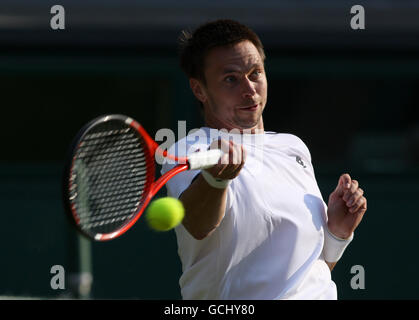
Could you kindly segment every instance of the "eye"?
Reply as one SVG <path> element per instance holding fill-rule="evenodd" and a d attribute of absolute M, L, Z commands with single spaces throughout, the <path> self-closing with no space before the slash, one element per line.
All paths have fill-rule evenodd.
<path fill-rule="evenodd" d="M 262 72 L 261 70 L 254 70 L 251 74 L 251 78 L 253 79 L 257 79 L 261 76 Z"/>
<path fill-rule="evenodd" d="M 224 81 L 228 83 L 233 83 L 238 79 L 234 76 L 228 76 L 224 78 Z"/>

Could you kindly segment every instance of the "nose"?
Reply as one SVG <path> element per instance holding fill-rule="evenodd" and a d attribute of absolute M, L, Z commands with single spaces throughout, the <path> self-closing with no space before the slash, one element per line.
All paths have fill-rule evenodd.
<path fill-rule="evenodd" d="M 246 77 L 245 77 L 242 84 L 243 96 L 245 98 L 249 98 L 253 97 L 256 93 L 255 85 L 253 81 L 252 81 Z"/>

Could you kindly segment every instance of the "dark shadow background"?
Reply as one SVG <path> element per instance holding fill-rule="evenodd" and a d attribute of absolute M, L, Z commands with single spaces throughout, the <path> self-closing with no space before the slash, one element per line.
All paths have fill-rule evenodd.
<path fill-rule="evenodd" d="M 292 133 L 303 139 L 310 149 L 319 185 L 326 202 L 329 194 L 335 188 L 339 175 L 346 172 L 359 181 L 368 199 L 368 210 L 344 256 L 332 273 L 341 299 L 418 299 L 418 259 L 419 121 L 417 116 L 419 75 L 419 6 L 413 1 L 362 1 L 366 14 L 366 29 L 354 31 L 350 27 L 352 2 L 344 1 L 300 1 L 298 5 L 290 1 L 268 1 L 255 4 L 251 1 L 224 1 L 222 5 L 207 1 L 130 1 L 60 1 L 66 11 L 66 29 L 53 31 L 49 26 L 52 1 L 7 1 L 0 4 L 0 102 L 1 108 L 0 209 L 4 228 L 1 234 L 0 295 L 53 297 L 78 295 L 69 281 L 65 291 L 53 291 L 50 286 L 52 265 L 63 265 L 68 276 L 84 271 L 93 275 L 90 297 L 109 299 L 180 299 L 178 281 L 181 271 L 174 232 L 158 233 L 149 230 L 142 218 L 127 234 L 112 242 L 87 244 L 83 240 L 78 250 L 78 237 L 66 222 L 61 202 L 61 177 L 64 158 L 71 140 L 82 125 L 96 116 L 106 113 L 124 113 L 140 121 L 152 136 L 159 128 L 170 128 L 177 133 L 177 121 L 186 121 L 188 130 L 202 125 L 199 108 L 178 65 L 176 39 L 181 30 L 217 18 L 233 18 L 249 25 L 257 32 L 265 45 L 269 96 L 264 118 L 266 130 Z M 352 265 L 363 265 L 366 277 L 364 290 L 353 290 L 350 285 Z M 84 249 L 92 256 L 81 254 Z"/>

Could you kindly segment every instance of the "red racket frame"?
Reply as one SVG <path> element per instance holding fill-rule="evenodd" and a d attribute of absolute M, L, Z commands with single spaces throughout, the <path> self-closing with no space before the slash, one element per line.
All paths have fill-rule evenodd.
<path fill-rule="evenodd" d="M 189 166 L 187 157 L 178 157 L 167 153 L 167 150 L 160 149 L 158 144 L 150 137 L 146 131 L 138 122 L 131 118 L 123 115 L 107 115 L 95 119 L 82 129 L 82 133 L 77 136 L 77 141 L 76 145 L 79 146 L 80 142 L 89 129 L 98 123 L 111 120 L 116 120 L 123 121 L 137 131 L 143 139 L 143 148 L 145 152 L 147 171 L 146 182 L 140 203 L 133 218 L 129 220 L 118 230 L 108 233 L 98 233 L 94 235 L 88 233 L 80 228 L 78 216 L 73 204 L 70 205 L 71 216 L 77 227 L 83 234 L 97 241 L 106 241 L 114 239 L 120 236 L 130 229 L 138 220 L 151 200 L 162 187 L 173 177 L 179 173 L 188 170 Z M 161 176 L 155 182 L 155 156 L 156 154 L 180 163 L 170 170 Z M 64 191 L 65 202 L 68 201 L 68 190 L 70 190 L 72 184 L 71 179 L 68 179 L 67 190 Z M 73 156 L 70 167 L 66 171 L 65 177 L 69 177 L 74 165 L 75 157 Z"/>

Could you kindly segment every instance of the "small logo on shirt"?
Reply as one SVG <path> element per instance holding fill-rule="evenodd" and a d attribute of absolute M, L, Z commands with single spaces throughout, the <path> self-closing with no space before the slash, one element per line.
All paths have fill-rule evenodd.
<path fill-rule="evenodd" d="M 306 168 L 306 166 L 300 156 L 296 156 L 296 160 L 298 164 L 299 163 L 303 168 Z"/>

